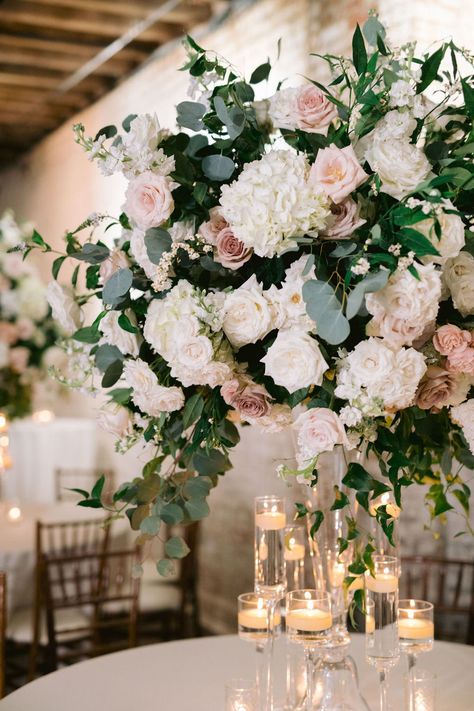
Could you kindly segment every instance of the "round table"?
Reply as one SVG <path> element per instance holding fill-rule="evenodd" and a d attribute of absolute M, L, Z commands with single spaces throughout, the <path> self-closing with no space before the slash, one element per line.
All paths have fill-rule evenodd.
<path fill-rule="evenodd" d="M 116 711 L 153 708 L 162 711 L 224 711 L 224 682 L 237 677 L 251 677 L 254 673 L 255 656 L 252 644 L 239 640 L 235 635 L 156 644 L 103 656 L 71 666 L 36 680 L 8 696 L 0 704 L 1 711 L 70 711 L 94 711 L 98 709 L 112 709 Z M 420 659 L 420 666 L 425 666 L 437 674 L 438 682 L 437 711 L 471 711 L 473 707 L 474 683 L 474 647 L 437 642 L 432 652 Z M 378 697 L 377 674 L 364 662 L 364 640 L 362 635 L 354 635 L 350 651 L 358 666 L 361 689 L 371 708 L 375 711 Z M 403 660 L 392 673 L 390 693 L 394 711 L 404 711 L 402 677 L 405 667 Z M 276 694 L 282 694 L 285 653 L 283 640 L 276 644 L 276 660 L 277 674 L 280 686 Z"/>

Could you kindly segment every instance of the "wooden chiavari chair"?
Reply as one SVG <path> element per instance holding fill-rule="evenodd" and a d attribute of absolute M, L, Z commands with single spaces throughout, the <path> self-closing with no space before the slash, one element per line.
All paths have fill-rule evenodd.
<path fill-rule="evenodd" d="M 0 700 L 5 695 L 5 676 L 6 654 L 5 646 L 6 628 L 7 601 L 6 598 L 7 592 L 6 585 L 7 587 L 6 575 L 4 572 L 0 572 Z"/>
<path fill-rule="evenodd" d="M 400 597 L 427 600 L 434 604 L 436 638 L 452 641 L 458 641 L 474 645 L 474 561 L 458 559 L 447 559 L 438 557 L 408 556 L 402 558 L 402 574 L 400 582 Z"/>
<path fill-rule="evenodd" d="M 45 523 L 38 520 L 36 527 L 36 560 L 32 639 L 28 672 L 28 681 L 32 680 L 36 674 L 41 635 L 42 619 L 42 585 L 43 561 L 46 555 L 60 557 L 79 555 L 84 555 L 88 553 L 104 553 L 108 549 L 110 526 L 104 526 L 104 521 L 97 517 L 91 519 L 68 522 Z"/>
<path fill-rule="evenodd" d="M 139 587 L 140 581 L 133 576 L 133 566 L 138 563 L 138 551 L 131 550 L 61 556 L 45 555 L 42 562 L 43 570 L 42 583 L 46 614 L 48 639 L 47 648 L 47 664 L 50 671 L 56 669 L 60 663 L 67 663 L 134 646 L 136 642 L 136 633 Z M 89 611 L 87 622 L 81 626 L 61 627 L 57 626 L 57 615 L 64 611 L 76 611 L 80 616 L 85 610 Z"/>
<path fill-rule="evenodd" d="M 115 486 L 115 472 L 110 469 L 94 468 L 90 469 L 80 468 L 59 468 L 55 470 L 55 495 L 57 501 L 78 502 L 78 494 L 69 489 L 78 488 L 84 489 L 90 492 L 95 483 L 101 476 L 105 476 L 105 483 L 102 495 L 103 500 L 111 501 Z"/>

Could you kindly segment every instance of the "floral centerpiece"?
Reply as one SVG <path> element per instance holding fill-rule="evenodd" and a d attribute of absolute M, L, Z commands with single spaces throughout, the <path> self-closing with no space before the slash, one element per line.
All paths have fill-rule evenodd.
<path fill-rule="evenodd" d="M 279 466 L 281 476 L 295 476 L 317 487 L 318 456 L 341 444 L 351 449 L 364 445 L 380 460 L 381 478 L 373 477 L 359 462 L 350 463 L 343 484 L 392 536 L 394 506 L 370 507 L 372 499 L 389 490 L 400 507 L 404 487 L 424 483 L 431 516 L 437 517 L 454 508 L 464 517 L 463 530 L 468 528 L 469 488 L 460 476 L 460 464 L 474 469 L 474 400 L 470 396 L 474 373 L 474 253 L 473 76 L 461 77 L 458 65 L 474 61 L 468 53 L 447 41 L 432 53 L 418 56 L 414 44 L 392 49 L 376 15 L 354 33 L 352 58 L 324 56 L 333 77 L 327 86 L 314 81 L 282 88 L 267 99 L 255 102 L 254 87 L 269 79 L 271 63 L 259 65 L 247 80 L 226 62 L 188 37 L 186 70 L 192 77 L 193 98 L 177 105 L 178 132 L 162 129 L 155 115 L 127 116 L 121 129 L 109 125 L 90 138 L 81 124 L 74 127 L 76 140 L 106 176 L 121 171 L 128 181 L 121 215 L 115 219 L 96 213 L 66 237 L 66 252 L 55 259 L 49 295 L 54 314 L 88 362 L 80 386 L 107 393 L 109 402 L 101 413 L 102 424 L 117 436 L 119 451 L 144 443 L 148 457 L 142 473 L 116 491 L 112 511 L 126 514 L 143 540 L 159 534 L 160 524 L 197 521 L 208 514 L 207 495 L 231 465 L 230 450 L 240 440 L 235 421 L 275 433 L 290 426 L 296 429 L 298 470 Z M 85 266 L 85 290 L 63 289 L 57 280 L 66 257 Z M 173 537 L 166 544 L 166 557 L 157 563 L 164 575 L 187 550 L 183 540 Z M 363 535 L 347 507 L 347 535 L 340 540 L 341 551 Z M 357 575 L 370 563 L 371 544 L 365 540 L 350 571 Z M 91 299 L 98 307 L 94 322 L 82 326 L 78 306 Z M 100 507 L 101 481 L 81 504 Z M 335 490 L 334 508 L 343 508 L 350 502 L 346 492 Z M 322 521 L 322 512 L 312 511 L 314 534 Z"/>
<path fill-rule="evenodd" d="M 51 312 L 46 297 L 46 288 L 34 266 L 23 259 L 18 250 L 29 240 L 35 240 L 37 235 L 32 225 L 27 223 L 21 225 L 17 224 L 11 211 L 6 211 L 0 218 L 0 410 L 10 419 L 26 416 L 31 413 L 34 384 L 47 373 L 45 354 L 53 346 L 57 336 L 57 326 L 51 316 Z"/>

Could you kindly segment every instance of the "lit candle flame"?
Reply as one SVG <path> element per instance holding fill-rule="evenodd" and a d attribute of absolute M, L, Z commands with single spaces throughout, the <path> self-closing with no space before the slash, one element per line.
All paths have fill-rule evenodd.
<path fill-rule="evenodd" d="M 18 521 L 21 517 L 21 510 L 20 508 L 16 506 L 12 506 L 8 511 L 7 515 L 10 521 Z"/>

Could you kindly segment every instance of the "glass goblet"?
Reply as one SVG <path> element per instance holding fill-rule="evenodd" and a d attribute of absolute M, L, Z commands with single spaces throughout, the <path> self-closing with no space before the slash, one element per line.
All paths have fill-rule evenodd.
<path fill-rule="evenodd" d="M 398 628 L 400 649 L 407 655 L 408 663 L 408 672 L 409 685 L 408 696 L 410 701 L 409 706 L 409 711 L 415 711 L 415 701 L 414 674 L 417 655 L 431 651 L 433 647 L 434 633 L 434 625 L 433 618 L 434 608 L 432 603 L 425 601 L 410 599 L 399 600 L 398 617 Z"/>

